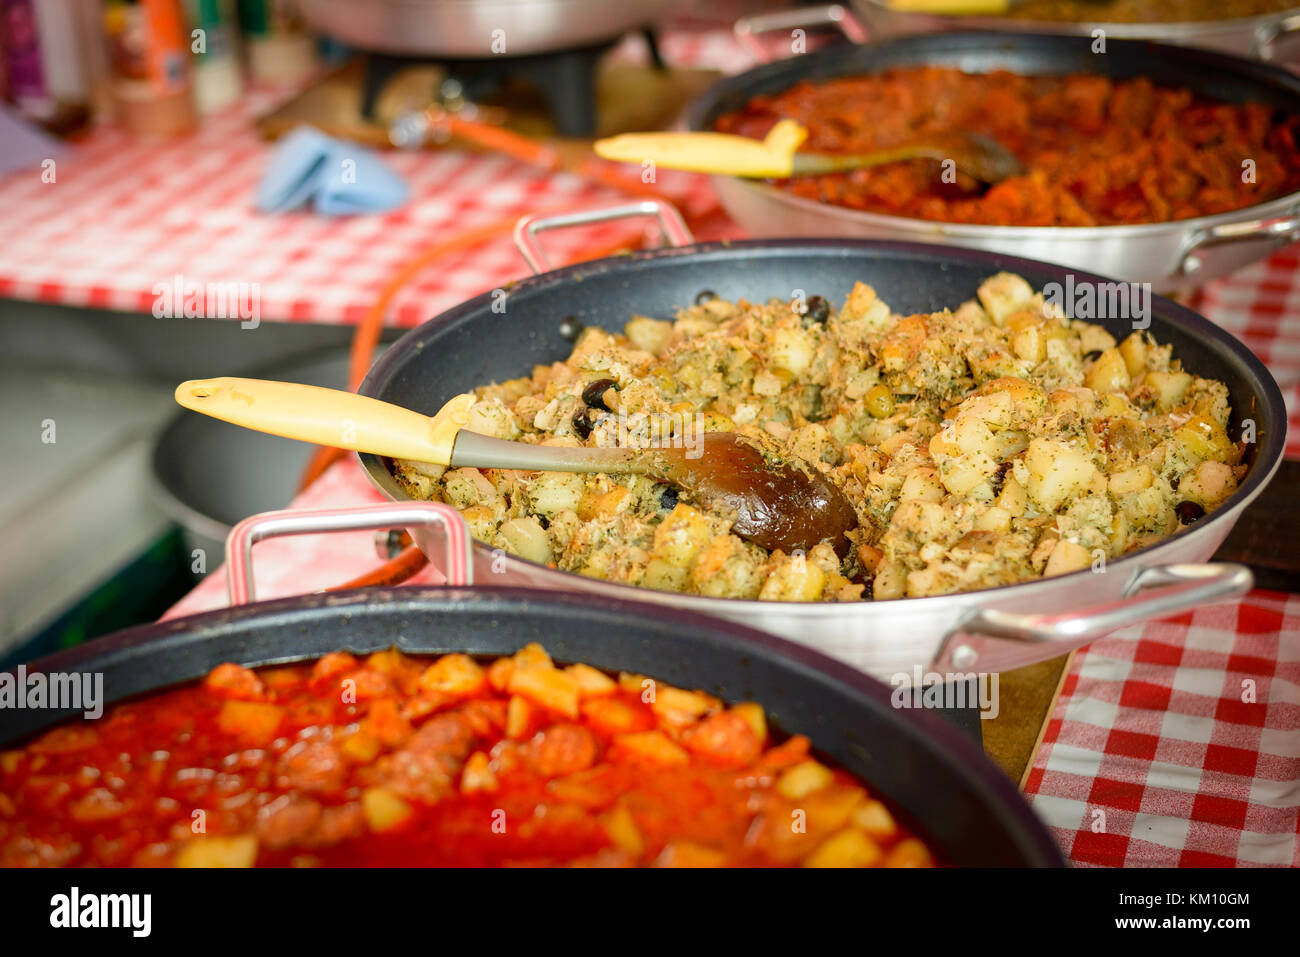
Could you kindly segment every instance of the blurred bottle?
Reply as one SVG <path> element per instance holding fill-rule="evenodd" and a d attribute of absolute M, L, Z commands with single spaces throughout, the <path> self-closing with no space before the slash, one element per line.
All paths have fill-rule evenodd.
<path fill-rule="evenodd" d="M 104 7 L 104 27 L 109 43 L 113 93 L 119 122 L 130 131 L 147 136 L 167 136 L 191 131 L 195 125 L 191 60 L 191 37 L 187 31 L 179 0 L 108 0 Z"/>
<path fill-rule="evenodd" d="M 69 135 L 86 127 L 92 116 L 93 90 L 105 67 L 98 36 L 97 0 L 0 0 L 0 32 L 3 36 L 5 97 L 13 102 L 21 114 L 56 134 Z"/>
<path fill-rule="evenodd" d="M 310 78 L 317 69 L 315 40 L 305 28 L 294 0 L 238 0 L 240 26 L 245 33 L 250 75 L 254 82 L 276 84 L 295 84 Z"/>
<path fill-rule="evenodd" d="M 195 56 L 194 75 L 194 92 L 197 109 L 202 114 L 213 113 L 238 100 L 243 91 L 243 80 L 236 48 L 237 29 L 234 11 L 234 0 L 186 0 L 190 25 L 191 49 Z"/>

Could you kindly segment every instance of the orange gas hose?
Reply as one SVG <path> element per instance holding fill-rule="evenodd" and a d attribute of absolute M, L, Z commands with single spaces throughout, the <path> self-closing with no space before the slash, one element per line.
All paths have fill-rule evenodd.
<path fill-rule="evenodd" d="M 591 156 L 575 164 L 565 162 L 557 149 L 508 130 L 450 114 L 440 114 L 435 118 L 456 138 L 551 171 L 562 169 L 595 183 L 639 197 L 662 198 L 658 188 Z M 384 319 L 396 294 L 418 273 L 439 258 L 511 234 L 516 220 L 512 217 L 469 230 L 421 251 L 391 277 L 355 329 L 350 351 L 348 389 L 355 392 L 370 367 L 384 327 Z M 341 585 L 326 589 L 332 591 L 374 585 L 397 585 L 421 571 L 429 560 L 414 544 L 384 564 Z M 301 477 L 299 491 L 307 488 L 346 453 L 342 450 L 322 446 L 313 453 Z M 628 246 L 627 242 L 607 243 L 584 247 L 573 261 L 578 262 L 604 257 Z M 714 206 L 693 216 L 687 214 L 687 221 L 713 213 Z M 568 206 L 543 211 L 543 215 L 568 211 Z"/>

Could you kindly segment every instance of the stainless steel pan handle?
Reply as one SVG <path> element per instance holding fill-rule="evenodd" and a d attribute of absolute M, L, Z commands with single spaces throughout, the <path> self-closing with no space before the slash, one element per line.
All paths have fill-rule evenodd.
<path fill-rule="evenodd" d="M 1157 565 L 1143 570 L 1134 577 L 1121 600 L 1080 613 L 1052 614 L 1029 614 L 982 608 L 970 612 L 945 639 L 935 656 L 935 664 L 965 671 L 978 663 L 978 651 L 969 643 L 957 640 L 960 635 L 979 636 L 1032 644 L 1057 644 L 1063 653 L 1119 628 L 1151 619 L 1178 614 L 1198 606 L 1244 595 L 1254 586 L 1253 574 L 1246 566 L 1231 563 Z"/>
<path fill-rule="evenodd" d="M 655 216 L 667 243 L 675 247 L 694 243 L 694 237 L 677 209 L 670 202 L 654 199 L 601 208 L 548 216 L 529 215 L 521 218 L 515 226 L 513 237 L 516 246 L 534 274 L 540 274 L 553 268 L 536 235 L 542 231 L 603 222 L 636 216 Z"/>
<path fill-rule="evenodd" d="M 229 604 L 234 606 L 253 601 L 252 546 L 263 539 L 289 535 L 402 527 L 439 525 L 444 530 L 447 552 L 444 573 L 449 585 L 457 586 L 473 584 L 472 540 L 463 517 L 456 509 L 446 504 L 433 502 L 404 502 L 369 506 L 316 510 L 283 510 L 256 514 L 241 521 L 230 532 L 226 541 L 226 567 Z"/>
<path fill-rule="evenodd" d="M 1270 62 L 1273 58 L 1273 47 L 1277 40 L 1284 36 L 1300 31 L 1300 14 L 1295 14 L 1267 23 L 1258 29 L 1252 48 L 1250 57 Z"/>
<path fill-rule="evenodd" d="M 1294 209 L 1287 213 L 1279 216 L 1222 224 L 1194 232 L 1184 248 L 1177 272 L 1185 276 L 1194 276 L 1200 272 L 1204 264 L 1201 252 L 1209 247 L 1229 243 L 1272 238 L 1289 241 L 1300 238 L 1300 209 Z"/>
<path fill-rule="evenodd" d="M 742 18 L 735 23 L 733 30 L 737 42 L 760 63 L 768 62 L 771 58 L 766 48 L 757 38 L 760 34 L 805 27 L 836 26 L 850 41 L 859 44 L 867 41 L 867 29 L 841 4 L 832 4 L 821 7 L 813 7 L 765 14 Z"/>

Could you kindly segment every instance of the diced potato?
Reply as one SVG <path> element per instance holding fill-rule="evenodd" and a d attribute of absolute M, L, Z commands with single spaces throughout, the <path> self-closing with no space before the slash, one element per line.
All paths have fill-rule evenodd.
<path fill-rule="evenodd" d="M 942 501 L 946 493 L 944 486 L 940 480 L 938 470 L 931 467 L 923 466 L 912 469 L 905 478 L 899 494 L 900 501 L 912 499 L 921 501 L 938 502 Z"/>
<path fill-rule="evenodd" d="M 769 359 L 774 366 L 780 369 L 784 369 L 797 376 L 805 372 L 811 363 L 815 352 L 815 346 L 809 334 L 800 328 L 784 326 L 773 330 L 768 349 Z"/>
<path fill-rule="evenodd" d="M 827 580 L 825 572 L 816 564 L 806 558 L 801 559 L 793 559 L 782 561 L 775 567 L 764 582 L 759 594 L 760 600 L 777 601 L 809 602 L 818 600 L 822 594 Z"/>
<path fill-rule="evenodd" d="M 609 519 L 626 510 L 634 504 L 635 497 L 629 489 L 623 486 L 615 486 L 607 491 L 592 495 L 584 496 L 577 509 L 579 518 L 585 521 L 596 519 Z"/>
<path fill-rule="evenodd" d="M 768 733 L 766 715 L 762 706 L 754 702 L 742 702 L 730 709 L 745 720 L 761 746 L 766 744 Z"/>
<path fill-rule="evenodd" d="M 654 532 L 653 555 L 678 568 L 687 569 L 698 553 L 714 536 L 708 520 L 703 514 L 686 504 L 680 503 L 663 520 Z"/>
<path fill-rule="evenodd" d="M 1130 469 L 1112 474 L 1108 481 L 1108 488 L 1112 495 L 1119 496 L 1128 495 L 1150 487 L 1154 480 L 1154 475 L 1150 467 L 1141 463 Z"/>
<path fill-rule="evenodd" d="M 361 764 L 367 764 L 374 760 L 381 750 L 381 743 L 376 736 L 364 730 L 360 730 L 344 737 L 339 748 L 346 757 Z"/>
<path fill-rule="evenodd" d="M 566 510 L 576 510 L 582 498 L 584 487 L 583 475 L 574 473 L 552 472 L 542 472 L 528 484 L 528 496 L 532 511 L 550 518 Z"/>
<path fill-rule="evenodd" d="M 519 649 L 512 658 L 515 668 L 550 668 L 554 667 L 552 659 L 541 644 L 532 642 Z"/>
<path fill-rule="evenodd" d="M 508 551 L 526 560 L 546 564 L 552 560 L 552 550 L 550 540 L 538 520 L 530 515 L 507 520 L 500 525 L 497 532 Z"/>
<path fill-rule="evenodd" d="M 1223 428 L 1214 420 L 1204 414 L 1197 414 L 1174 431 L 1174 436 L 1193 454 L 1202 459 L 1222 462 L 1228 458 L 1232 451 L 1232 444 Z"/>
<path fill-rule="evenodd" d="M 726 862 L 726 856 L 723 852 L 692 842 L 678 840 L 666 845 L 655 862 L 655 867 L 680 868 L 707 868 L 722 867 Z"/>
<path fill-rule="evenodd" d="M 612 843 L 620 849 L 634 856 L 638 856 L 644 851 L 644 839 L 632 815 L 625 805 L 620 803 L 602 817 L 602 824 Z"/>
<path fill-rule="evenodd" d="M 486 672 L 489 684 L 496 692 L 504 692 L 508 686 L 510 678 L 515 668 L 515 661 L 511 658 L 497 658 L 488 668 Z"/>
<path fill-rule="evenodd" d="M 408 802 L 388 789 L 381 787 L 368 787 L 362 791 L 362 808 L 367 824 L 372 831 L 379 832 L 390 830 L 399 826 L 412 816 L 412 808 Z"/>
<path fill-rule="evenodd" d="M 654 557 L 648 562 L 640 584 L 659 591 L 680 592 L 684 591 L 690 579 L 690 572 L 688 568 L 672 564 L 662 558 Z"/>
<path fill-rule="evenodd" d="M 505 733 L 507 738 L 514 740 L 521 740 L 532 735 L 540 719 L 537 709 L 526 699 L 518 695 L 512 695 L 508 701 Z"/>
<path fill-rule="evenodd" d="M 1179 486 L 1179 495 L 1208 508 L 1218 504 L 1235 490 L 1237 482 L 1231 467 L 1221 462 L 1213 461 L 1203 461 L 1191 474 L 1184 476 Z"/>
<path fill-rule="evenodd" d="M 634 316 L 624 327 L 625 334 L 635 347 L 656 356 L 661 356 L 673 334 L 673 322 L 668 320 L 659 320 L 642 316 Z"/>
<path fill-rule="evenodd" d="M 1043 573 L 1045 577 L 1063 574 L 1087 568 L 1092 564 L 1092 554 L 1087 549 L 1076 543 L 1065 539 L 1059 539 L 1053 549 Z"/>
<path fill-rule="evenodd" d="M 1148 351 L 1144 335 L 1140 332 L 1133 332 L 1119 345 L 1119 353 L 1122 358 L 1129 377 L 1135 377 L 1145 369 Z"/>
<path fill-rule="evenodd" d="M 1192 382 L 1192 376 L 1185 372 L 1164 372 L 1155 371 L 1147 373 L 1143 383 L 1154 391 L 1158 410 L 1169 411 L 1182 404 L 1185 395 Z"/>
<path fill-rule="evenodd" d="M 877 567 L 872 583 L 872 598 L 876 600 L 889 600 L 903 597 L 906 592 L 906 571 L 904 567 L 895 562 L 883 561 Z"/>
<path fill-rule="evenodd" d="M 1079 331 L 1080 341 L 1080 349 L 1085 354 L 1095 351 L 1103 352 L 1116 346 L 1116 340 L 1104 327 L 1093 324 L 1082 324 Z"/>
<path fill-rule="evenodd" d="M 509 692 L 523 697 L 535 704 L 570 718 L 577 718 L 579 714 L 579 687 L 576 679 L 555 668 L 516 668 L 508 684 Z"/>
<path fill-rule="evenodd" d="M 495 792 L 500 784 L 490 765 L 490 760 L 486 753 L 480 751 L 472 754 L 466 761 L 462 773 L 460 788 L 462 794 L 468 794 L 484 792 Z"/>
<path fill-rule="evenodd" d="M 1125 360 L 1118 349 L 1108 349 L 1084 372 L 1084 385 L 1098 393 L 1125 392 L 1131 384 L 1130 373 L 1126 367 Z"/>
<path fill-rule="evenodd" d="M 482 667 L 466 654 L 449 654 L 441 657 L 424 671 L 419 680 L 419 687 L 425 690 L 436 691 L 459 696 L 472 696 L 481 693 L 487 685 L 487 677 Z"/>
<path fill-rule="evenodd" d="M 1097 473 L 1096 468 L 1084 453 L 1064 443 L 1052 439 L 1036 438 L 1029 445 L 1025 460 L 1029 473 L 1028 494 L 1033 501 L 1046 511 L 1053 512 L 1070 497 L 1080 490 L 1089 487 Z"/>
<path fill-rule="evenodd" d="M 799 800 L 833 782 L 833 773 L 823 765 L 813 759 L 808 759 L 787 769 L 776 782 L 776 790 L 784 796 L 792 800 Z"/>
<path fill-rule="evenodd" d="M 653 726 L 653 719 L 648 712 L 616 697 L 599 697 L 586 700 L 582 706 L 582 714 L 586 721 L 597 730 L 609 735 L 648 730 Z"/>
<path fill-rule="evenodd" d="M 996 500 L 996 506 L 1012 517 L 1021 517 L 1026 513 L 1029 504 L 1028 495 L 1024 487 L 1009 473 L 1004 479 L 1002 488 Z"/>
<path fill-rule="evenodd" d="M 225 733 L 237 736 L 246 743 L 256 745 L 266 745 L 275 739 L 283 718 L 283 707 L 268 703 L 230 700 L 224 702 L 217 716 L 217 727 Z"/>
<path fill-rule="evenodd" d="M 879 838 L 890 838 L 897 832 L 897 824 L 887 808 L 882 802 L 873 799 L 868 801 L 856 810 L 853 816 L 854 825 L 869 835 Z"/>
<path fill-rule="evenodd" d="M 178 851 L 174 863 L 177 868 L 248 868 L 254 866 L 258 851 L 258 839 L 254 834 L 233 836 L 201 836 L 191 839 Z"/>
<path fill-rule="evenodd" d="M 617 683 L 606 674 L 586 664 L 578 663 L 564 669 L 565 673 L 573 679 L 578 685 L 580 697 L 584 699 L 591 697 L 611 694 L 617 690 Z"/>
<path fill-rule="evenodd" d="M 825 841 L 805 862 L 805 866 L 819 868 L 861 868 L 872 867 L 881 860 L 883 853 L 878 844 L 863 831 L 853 828 L 847 828 Z"/>
<path fill-rule="evenodd" d="M 659 684 L 651 707 L 658 719 L 666 725 L 673 727 L 683 727 L 693 723 L 718 706 L 716 700 L 700 692 L 683 690 L 669 685 Z"/>
<path fill-rule="evenodd" d="M 1020 359 L 1037 364 L 1047 358 L 1047 339 L 1041 324 L 1036 324 L 1017 331 L 1012 338 L 1012 350 Z"/>
<path fill-rule="evenodd" d="M 616 735 L 612 738 L 612 746 L 615 751 L 645 763 L 660 766 L 672 766 L 689 764 L 690 758 L 689 753 L 660 731 L 653 730 Z"/>
<path fill-rule="evenodd" d="M 883 867 L 896 868 L 903 868 L 907 867 L 924 868 L 933 866 L 933 859 L 927 848 L 919 839 L 909 838 L 898 843 L 887 855 L 883 863 Z"/>
<path fill-rule="evenodd" d="M 1028 282 L 1021 277 L 1010 273 L 1002 272 L 984 281 L 979 288 L 977 294 L 979 301 L 990 318 L 995 325 L 1002 326 L 1010 315 L 1027 306 L 1033 298 L 1033 291 Z"/>

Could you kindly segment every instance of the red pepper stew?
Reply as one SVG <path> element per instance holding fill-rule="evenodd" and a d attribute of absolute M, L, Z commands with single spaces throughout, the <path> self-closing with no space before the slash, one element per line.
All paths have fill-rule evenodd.
<path fill-rule="evenodd" d="M 777 184 L 797 196 L 865 211 L 947 222 L 1031 226 L 1087 226 L 1163 222 L 1237 210 L 1300 190 L 1299 115 L 1281 115 L 1264 103 L 1230 104 L 1200 98 L 1190 90 L 1158 87 L 1148 79 L 1116 80 L 1092 73 L 1039 78 L 1003 71 L 974 75 L 950 68 L 925 66 L 892 69 L 876 75 L 804 82 L 779 94 L 755 97 L 741 110 L 718 119 L 717 130 L 761 139 L 779 119 L 794 119 L 810 130 L 805 151 L 848 154 L 868 152 L 957 131 L 989 135 L 1014 153 L 1028 171 L 980 192 L 964 175 L 944 177 L 934 160 L 918 160 L 845 173 L 794 178 Z"/>
<path fill-rule="evenodd" d="M 330 654 L 313 663 L 253 671 L 230 663 L 216 667 L 203 682 L 116 706 L 99 719 L 60 725 L 23 748 L 0 753 L 0 865 L 205 866 L 583 866 L 930 866 L 933 857 L 858 780 L 809 756 L 809 740 L 798 735 L 773 744 L 762 707 L 748 702 L 728 707 L 714 697 L 627 674 L 615 678 L 581 663 L 559 668 L 537 644 L 486 665 L 456 653 L 431 661 L 384 650 L 360 660 L 347 653 Z"/>

